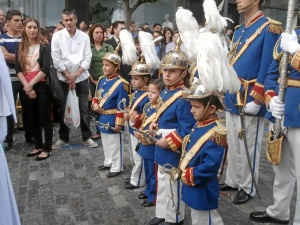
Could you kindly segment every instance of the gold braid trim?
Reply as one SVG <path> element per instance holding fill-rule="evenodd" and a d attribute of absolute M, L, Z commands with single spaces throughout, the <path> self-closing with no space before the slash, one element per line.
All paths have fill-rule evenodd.
<path fill-rule="evenodd" d="M 273 33 L 276 34 L 281 34 L 283 31 L 282 27 L 282 23 L 278 21 L 271 19 L 267 17 L 268 21 L 270 22 L 269 26 L 268 31 Z"/>
<path fill-rule="evenodd" d="M 223 146 L 223 147 L 227 146 L 227 132 L 228 134 L 226 127 L 225 128 L 219 120 L 214 121 L 216 122 L 217 126 L 214 127 L 214 132 L 211 137 L 211 141 L 212 141 L 219 145 L 219 146 Z"/>
<path fill-rule="evenodd" d="M 128 93 L 129 89 L 129 85 L 130 85 L 128 81 L 127 81 L 119 75 L 118 76 L 121 80 L 123 83 L 124 88 Z"/>
<path fill-rule="evenodd" d="M 282 57 L 283 53 L 283 51 L 279 52 L 278 53 L 278 49 L 280 42 L 281 38 L 279 39 L 278 39 L 273 49 L 273 59 L 277 61 L 280 61 Z"/>

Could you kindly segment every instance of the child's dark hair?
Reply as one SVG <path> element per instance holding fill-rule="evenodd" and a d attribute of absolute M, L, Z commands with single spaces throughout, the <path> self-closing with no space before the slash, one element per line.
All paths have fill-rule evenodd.
<path fill-rule="evenodd" d="M 161 93 L 162 91 L 165 87 L 166 86 L 164 82 L 163 81 L 162 77 L 158 78 L 153 80 L 151 80 L 150 84 L 152 84 L 156 86 L 158 88 Z"/>
<path fill-rule="evenodd" d="M 146 84 L 144 84 L 148 86 L 151 80 L 151 75 L 142 75 L 140 76 L 144 82 L 145 78 L 148 78 Z"/>
<path fill-rule="evenodd" d="M 214 105 L 216 106 L 216 110 L 220 110 L 224 109 L 224 108 L 219 99 L 219 98 L 214 95 L 212 95 L 201 99 L 197 99 L 197 101 L 201 102 L 204 106 L 205 107 L 208 105 L 206 104 Z"/>

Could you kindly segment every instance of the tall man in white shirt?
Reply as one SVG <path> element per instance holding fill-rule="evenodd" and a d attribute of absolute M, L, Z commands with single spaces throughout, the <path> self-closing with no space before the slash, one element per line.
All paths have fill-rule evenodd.
<path fill-rule="evenodd" d="M 89 74 L 88 70 L 90 65 L 92 55 L 89 36 L 85 33 L 77 29 L 76 30 L 77 16 L 75 9 L 64 9 L 62 12 L 62 21 L 65 26 L 65 28 L 57 32 L 53 36 L 51 46 L 51 52 L 53 63 L 58 72 L 58 76 L 64 91 L 64 98 L 62 103 L 62 107 L 60 119 L 59 139 L 52 145 L 52 149 L 56 149 L 69 144 L 69 137 L 70 131 L 63 121 L 67 97 L 69 89 L 75 89 L 77 95 L 79 99 L 80 123 L 83 143 L 91 147 L 96 147 L 99 145 L 91 139 L 92 133 L 90 129 L 90 120 L 88 112 L 88 101 L 89 87 L 88 80 Z"/>

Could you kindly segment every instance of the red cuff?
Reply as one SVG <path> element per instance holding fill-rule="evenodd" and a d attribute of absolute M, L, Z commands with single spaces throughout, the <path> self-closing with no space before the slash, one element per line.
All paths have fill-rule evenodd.
<path fill-rule="evenodd" d="M 136 128 L 140 128 L 140 127 L 142 123 L 142 119 L 140 118 L 142 118 L 142 114 L 138 114 L 136 117 L 135 122 L 132 126 Z"/>
<path fill-rule="evenodd" d="M 256 82 L 250 94 L 250 96 L 251 96 L 255 99 L 262 103 L 264 103 L 264 85 L 260 84 L 261 83 Z"/>
<path fill-rule="evenodd" d="M 267 92 L 266 90 L 265 97 L 265 105 L 268 106 L 271 100 L 275 95 L 276 97 L 276 94 L 274 90 L 268 90 Z"/>
<path fill-rule="evenodd" d="M 93 103 L 97 103 L 98 105 L 99 102 L 97 98 L 95 96 L 93 99 Z"/>
<path fill-rule="evenodd" d="M 169 134 L 165 136 L 165 138 L 167 141 L 171 149 L 174 151 L 178 149 L 182 146 L 182 142 L 183 140 L 178 134 L 176 131 L 174 131 Z"/>
<path fill-rule="evenodd" d="M 116 115 L 115 124 L 118 125 L 123 126 L 125 124 L 124 113 L 119 111 L 116 113 Z"/>
<path fill-rule="evenodd" d="M 190 186 L 195 186 L 194 180 L 194 176 L 193 173 L 194 167 L 189 167 L 191 168 L 184 169 L 186 170 L 182 173 L 181 178 L 182 181 L 185 185 Z"/>

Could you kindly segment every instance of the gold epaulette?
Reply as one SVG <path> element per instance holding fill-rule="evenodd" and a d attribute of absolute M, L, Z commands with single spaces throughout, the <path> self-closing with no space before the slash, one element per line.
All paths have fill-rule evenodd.
<path fill-rule="evenodd" d="M 227 132 L 228 134 L 226 127 L 225 128 L 219 120 L 216 120 L 217 125 L 214 128 L 214 132 L 211 137 L 211 140 L 216 143 L 220 146 L 224 146 L 223 147 L 227 146 Z"/>
<path fill-rule="evenodd" d="M 269 25 L 268 31 L 273 33 L 276 34 L 281 34 L 283 31 L 282 27 L 282 23 L 278 21 L 271 19 L 267 17 L 268 20 L 270 24 Z"/>
<path fill-rule="evenodd" d="M 241 27 L 244 23 L 240 24 L 236 26 L 235 26 L 234 30 L 236 30 Z"/>
<path fill-rule="evenodd" d="M 278 49 L 280 42 L 281 38 L 279 38 L 276 43 L 273 49 L 273 59 L 279 61 L 281 60 L 283 53 L 283 51 L 279 52 L 278 53 Z"/>
<path fill-rule="evenodd" d="M 130 85 L 128 81 L 127 81 L 119 75 L 118 76 L 121 80 L 123 82 L 124 88 L 128 93 L 129 90 L 129 85 Z"/>

